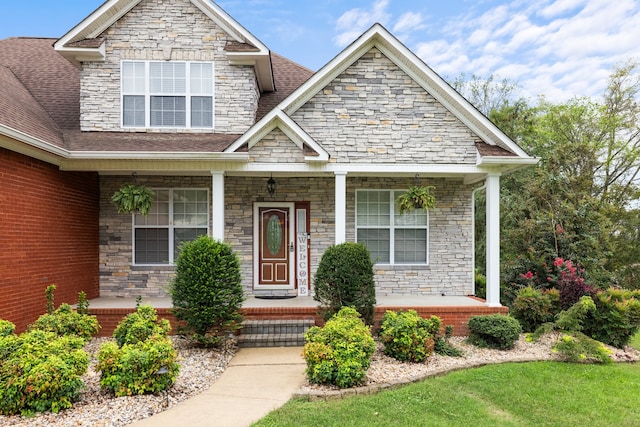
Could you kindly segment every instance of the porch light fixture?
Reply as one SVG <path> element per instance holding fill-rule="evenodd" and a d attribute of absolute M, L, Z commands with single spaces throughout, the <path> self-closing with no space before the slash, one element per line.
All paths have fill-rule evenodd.
<path fill-rule="evenodd" d="M 267 191 L 270 196 L 272 196 L 275 194 L 276 190 L 276 183 L 271 174 L 271 176 L 267 182 Z"/>

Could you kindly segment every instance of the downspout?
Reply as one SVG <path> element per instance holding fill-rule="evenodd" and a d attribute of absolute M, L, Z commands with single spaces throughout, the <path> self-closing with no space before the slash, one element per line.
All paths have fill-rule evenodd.
<path fill-rule="evenodd" d="M 486 181 L 482 185 L 476 188 L 472 192 L 472 280 L 471 278 L 472 284 L 472 294 L 476 296 L 475 281 L 475 221 L 475 207 L 476 193 L 482 190 L 486 190 Z"/>

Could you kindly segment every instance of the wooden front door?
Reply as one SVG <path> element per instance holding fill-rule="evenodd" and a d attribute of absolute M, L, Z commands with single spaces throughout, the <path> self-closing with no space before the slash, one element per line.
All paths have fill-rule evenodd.
<path fill-rule="evenodd" d="M 276 203 L 256 204 L 255 211 L 256 226 L 255 231 L 256 252 L 255 275 L 257 280 L 255 284 L 256 288 L 275 289 L 293 289 L 295 284 L 294 267 L 294 220 L 293 216 L 294 208 L 294 203 Z"/>

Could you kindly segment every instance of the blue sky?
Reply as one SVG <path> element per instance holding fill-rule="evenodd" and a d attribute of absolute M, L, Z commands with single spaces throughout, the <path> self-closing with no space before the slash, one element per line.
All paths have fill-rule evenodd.
<path fill-rule="evenodd" d="M 540 94 L 553 101 L 562 102 L 574 96 L 590 96 L 596 98 L 602 93 L 612 67 L 630 59 L 640 60 L 640 0 L 447 0 L 219 0 L 218 4 L 274 51 L 316 71 L 375 22 L 380 22 L 442 76 L 450 80 L 463 73 L 484 76 L 493 75 L 515 81 L 521 86 L 521 95 L 533 100 Z M 26 1 L 0 0 L 0 39 L 15 36 L 35 36 L 60 37 L 102 4 L 103 0 L 34 0 Z"/>

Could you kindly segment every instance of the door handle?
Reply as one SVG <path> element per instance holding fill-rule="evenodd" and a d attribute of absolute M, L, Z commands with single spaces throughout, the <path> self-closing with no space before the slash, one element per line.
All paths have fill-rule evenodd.
<path fill-rule="evenodd" d="M 289 246 L 289 250 L 290 252 L 294 252 L 294 245 L 292 241 Z"/>

